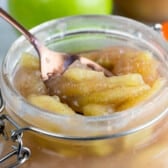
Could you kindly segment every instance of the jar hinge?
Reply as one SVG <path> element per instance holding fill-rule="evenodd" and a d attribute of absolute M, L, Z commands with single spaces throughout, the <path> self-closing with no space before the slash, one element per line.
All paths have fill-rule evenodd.
<path fill-rule="evenodd" d="M 2 135 L 3 136 L 5 140 L 10 140 L 17 144 L 14 146 L 12 146 L 13 150 L 1 158 L 0 159 L 0 166 L 2 163 L 5 164 L 5 160 L 6 161 L 12 158 L 16 157 L 15 161 L 9 165 L 5 166 L 7 168 L 14 168 L 18 167 L 23 164 L 23 163 L 29 159 L 31 153 L 29 149 L 28 148 L 23 146 L 22 135 L 23 137 L 23 132 L 19 131 L 18 131 L 20 127 L 8 116 L 4 114 L 0 115 L 0 135 Z M 13 126 L 17 129 L 15 130 L 13 130 L 11 134 L 10 139 L 8 136 L 5 130 L 5 124 L 7 120 L 12 126 Z"/>

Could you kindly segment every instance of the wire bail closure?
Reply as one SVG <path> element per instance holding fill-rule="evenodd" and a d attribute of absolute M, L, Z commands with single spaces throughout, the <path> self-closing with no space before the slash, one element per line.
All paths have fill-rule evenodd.
<path fill-rule="evenodd" d="M 28 160 L 31 154 L 30 149 L 26 147 L 24 147 L 22 139 L 23 134 L 24 133 L 17 130 L 19 130 L 19 126 L 8 116 L 4 114 L 1 114 L 0 117 L 0 137 L 1 135 L 4 139 L 5 140 L 10 140 L 17 144 L 14 146 L 12 146 L 13 150 L 1 158 L 0 159 L 0 168 L 2 164 L 6 165 L 1 167 L 5 168 L 14 168 L 18 167 L 24 163 Z M 17 129 L 15 131 L 14 129 L 11 133 L 10 138 L 7 134 L 5 129 L 5 125 L 7 121 L 13 126 Z M 0 93 L 0 114 L 4 109 L 4 103 L 2 98 L 1 91 Z M 9 159 L 16 157 L 14 158 L 16 158 L 14 162 L 8 165 L 7 166 L 5 162 Z"/>
<path fill-rule="evenodd" d="M 16 161 L 15 161 L 9 165 L 8 165 L 3 168 L 15 168 L 21 165 L 26 162 L 29 158 L 31 154 L 30 149 L 26 147 L 24 147 L 22 139 L 23 133 L 18 133 L 18 131 L 17 131 L 19 128 L 16 127 L 15 123 L 13 123 L 14 121 L 10 119 L 7 115 L 3 114 L 1 115 L 0 116 L 0 135 L 6 140 L 10 140 L 17 144 L 14 146 L 12 146 L 13 150 L 1 158 L 0 159 L 0 166 L 3 163 L 5 163 L 5 161 L 15 156 L 16 156 Z M 15 130 L 13 131 L 12 132 L 10 137 L 9 138 L 5 130 L 5 124 L 7 120 L 12 126 L 13 126 L 17 129 Z"/>

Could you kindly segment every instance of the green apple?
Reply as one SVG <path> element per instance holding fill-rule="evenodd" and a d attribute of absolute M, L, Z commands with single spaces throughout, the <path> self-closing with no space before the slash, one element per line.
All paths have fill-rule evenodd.
<path fill-rule="evenodd" d="M 83 14 L 111 14 L 112 12 L 112 0 L 8 0 L 8 5 L 10 14 L 27 28 L 30 28 L 35 26 L 43 22 L 54 18 L 58 18 L 67 16 Z"/>

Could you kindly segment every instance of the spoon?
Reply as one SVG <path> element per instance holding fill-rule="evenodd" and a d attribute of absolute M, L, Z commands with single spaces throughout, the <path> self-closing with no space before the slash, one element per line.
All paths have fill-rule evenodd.
<path fill-rule="evenodd" d="M 81 63 L 86 65 L 97 71 L 103 71 L 106 76 L 111 76 L 111 72 L 101 66 L 93 61 L 84 57 L 80 57 L 76 55 L 71 55 L 66 53 L 56 52 L 49 49 L 45 46 L 32 34 L 27 30 L 19 23 L 13 18 L 4 10 L 1 7 L 0 10 L 0 16 L 14 27 L 22 34 L 26 37 L 26 38 L 34 47 L 37 52 L 38 55 L 40 60 L 40 64 L 41 74 L 43 81 L 45 81 L 55 75 L 61 75 L 68 67 L 71 64 L 76 60 L 79 60 Z"/>

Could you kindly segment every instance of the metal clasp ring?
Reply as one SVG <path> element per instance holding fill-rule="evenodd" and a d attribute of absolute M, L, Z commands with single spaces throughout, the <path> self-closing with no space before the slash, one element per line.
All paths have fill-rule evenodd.
<path fill-rule="evenodd" d="M 3 167 L 6 168 L 15 168 L 21 165 L 26 162 L 29 158 L 31 154 L 30 150 L 26 147 L 23 146 L 23 142 L 22 139 L 23 133 L 18 133 L 18 131 L 16 131 L 20 128 L 16 128 L 16 130 L 12 131 L 12 133 L 10 137 L 10 141 L 11 140 L 17 144 L 11 148 L 13 148 L 13 150 L 1 158 L 0 159 L 0 166 L 3 163 L 5 163 L 5 161 L 15 156 L 17 158 L 15 162 L 11 163 L 10 164 L 10 165 Z M 1 124 L 0 129 L 0 133 L 4 138 L 5 140 L 9 139 L 5 132 L 5 121 L 8 121 L 11 125 L 16 127 L 15 124 L 12 123 L 10 119 L 7 115 L 2 114 L 0 117 L 0 122 Z"/>
<path fill-rule="evenodd" d="M 11 148 L 13 148 L 13 150 L 1 158 L 0 157 L 0 167 L 2 167 L 1 164 L 8 160 L 9 159 L 15 156 L 16 156 L 16 161 L 15 161 L 9 165 L 2 166 L 5 168 L 15 168 L 23 164 L 24 163 L 28 160 L 31 154 L 30 150 L 26 147 L 23 146 L 22 135 L 23 137 L 23 132 L 20 132 L 20 130 L 18 134 L 18 129 L 20 128 L 11 118 L 4 114 L 1 114 L 0 117 L 0 135 L 6 140 L 10 140 L 17 144 Z M 12 126 L 13 126 L 17 129 L 16 130 L 12 131 L 10 138 L 8 136 L 6 132 L 5 131 L 5 126 L 7 120 Z M 2 96 L 0 91 L 0 114 L 4 109 L 4 104 Z"/>

